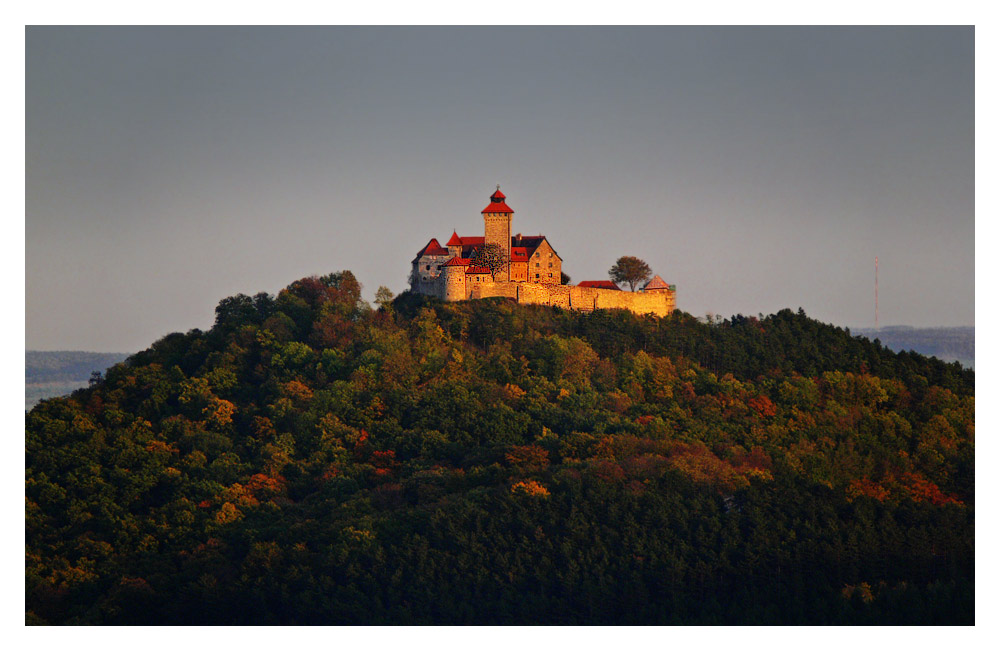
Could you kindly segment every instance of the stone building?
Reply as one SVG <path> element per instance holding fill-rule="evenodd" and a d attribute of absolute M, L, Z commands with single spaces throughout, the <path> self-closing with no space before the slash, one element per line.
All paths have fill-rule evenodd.
<path fill-rule="evenodd" d="M 544 235 L 525 236 L 518 233 L 511 236 L 512 209 L 506 204 L 506 197 L 498 187 L 481 213 L 484 221 L 484 236 L 459 236 L 455 230 L 444 246 L 434 237 L 416 254 L 412 262 L 410 281 L 411 291 L 452 301 L 502 296 L 524 303 L 538 303 L 588 311 L 596 309 L 618 308 L 640 313 L 669 314 L 675 307 L 675 288 L 656 276 L 639 292 L 624 292 L 610 281 L 584 281 L 575 286 L 562 284 L 562 259 Z M 476 253 L 488 244 L 496 244 L 507 263 L 493 274 L 489 268 L 475 265 Z"/>

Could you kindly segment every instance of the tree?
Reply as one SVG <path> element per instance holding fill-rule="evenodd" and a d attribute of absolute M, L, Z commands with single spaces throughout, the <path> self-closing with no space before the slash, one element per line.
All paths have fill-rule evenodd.
<path fill-rule="evenodd" d="M 571 281 L 571 277 L 567 274 L 564 272 L 560 272 L 560 280 L 561 284 L 565 285 L 570 283 Z"/>
<path fill-rule="evenodd" d="M 496 274 L 507 268 L 508 260 L 506 253 L 503 248 L 494 243 L 489 243 L 480 248 L 475 251 L 472 258 L 472 265 L 482 267 L 488 269 L 493 280 L 496 281 Z"/>
<path fill-rule="evenodd" d="M 391 304 L 394 298 L 394 294 L 386 286 L 379 286 L 375 295 L 375 303 L 383 310 L 387 311 L 391 308 Z"/>
<path fill-rule="evenodd" d="M 609 271 L 609 275 L 612 281 L 619 284 L 625 283 L 629 285 L 630 290 L 634 292 L 637 285 L 647 280 L 651 277 L 652 273 L 648 264 L 641 259 L 631 256 L 623 256 L 618 259 L 615 264 Z"/>
<path fill-rule="evenodd" d="M 222 329 L 235 329 L 243 325 L 255 323 L 260 323 L 256 307 L 252 298 L 242 293 L 222 299 L 215 309 L 215 327 Z"/>

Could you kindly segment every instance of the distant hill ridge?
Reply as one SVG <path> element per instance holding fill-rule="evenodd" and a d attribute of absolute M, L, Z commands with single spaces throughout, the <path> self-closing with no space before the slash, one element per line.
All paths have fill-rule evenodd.
<path fill-rule="evenodd" d="M 26 350 L 25 377 L 26 384 L 61 382 L 88 381 L 93 371 L 102 371 L 128 358 L 129 353 L 116 353 L 73 351 L 44 351 Z"/>
<path fill-rule="evenodd" d="M 921 354 L 936 357 L 944 361 L 959 361 L 967 365 L 973 364 L 975 357 L 975 326 L 918 328 L 910 326 L 888 326 L 876 329 L 872 328 L 852 329 L 852 334 L 866 337 L 872 340 L 878 338 L 881 344 L 897 352 L 902 352 L 912 350 Z"/>
<path fill-rule="evenodd" d="M 41 401 L 50 398 L 67 395 L 77 389 L 87 386 L 94 372 L 103 372 L 110 367 L 127 359 L 128 354 L 75 351 L 39 351 L 27 350 L 25 360 L 25 409 L 29 410 Z"/>

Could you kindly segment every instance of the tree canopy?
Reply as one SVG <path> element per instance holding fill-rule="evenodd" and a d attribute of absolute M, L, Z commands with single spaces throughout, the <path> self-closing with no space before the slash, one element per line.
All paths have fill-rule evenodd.
<path fill-rule="evenodd" d="M 648 264 L 639 258 L 631 256 L 621 256 L 609 270 L 610 279 L 617 284 L 627 284 L 633 293 L 637 285 L 642 283 L 650 278 L 652 274 L 651 270 Z"/>
<path fill-rule="evenodd" d="M 493 299 L 449 303 L 405 291 L 387 309 L 373 310 L 360 298 L 360 285 L 350 272 L 298 280 L 275 295 L 237 296 L 221 301 L 212 330 L 170 334 L 107 371 L 102 380 L 67 397 L 43 401 L 25 416 L 25 603 L 30 624 L 972 624 L 975 588 L 974 373 L 957 365 L 890 349 L 792 311 L 706 323 L 680 311 L 662 319 L 618 310 L 583 313 Z"/>
<path fill-rule="evenodd" d="M 482 267 L 488 269 L 493 280 L 496 280 L 496 274 L 501 272 L 507 269 L 509 261 L 506 251 L 500 246 L 495 243 L 487 243 L 474 251 L 471 261 L 471 265 Z"/>
<path fill-rule="evenodd" d="M 380 286 L 376 291 L 375 298 L 375 302 L 381 309 L 391 309 L 391 306 L 394 296 L 393 292 L 384 286 Z"/>

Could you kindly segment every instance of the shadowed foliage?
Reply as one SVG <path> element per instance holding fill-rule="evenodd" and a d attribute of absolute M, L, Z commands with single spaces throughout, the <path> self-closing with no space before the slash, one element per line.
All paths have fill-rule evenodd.
<path fill-rule="evenodd" d="M 212 330 L 171 334 L 107 371 L 101 383 L 37 406 L 26 416 L 26 624 L 972 624 L 974 615 L 974 373 L 954 364 L 890 350 L 792 311 L 706 323 L 680 312 L 663 319 L 620 311 L 574 312 L 495 299 L 452 303 L 406 293 L 374 310 L 361 300 L 358 281 L 347 271 L 294 282 L 276 295 L 237 296 L 220 301 Z"/>

